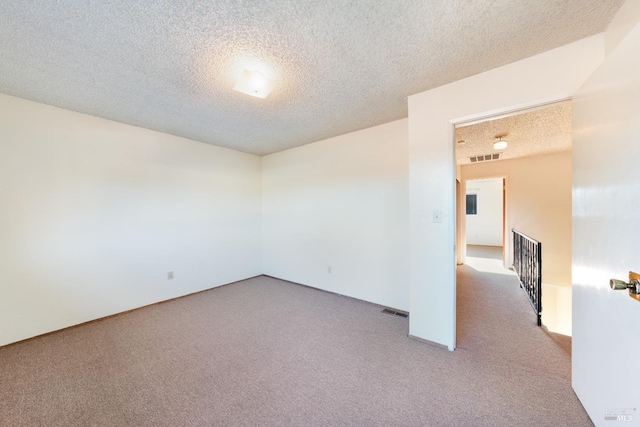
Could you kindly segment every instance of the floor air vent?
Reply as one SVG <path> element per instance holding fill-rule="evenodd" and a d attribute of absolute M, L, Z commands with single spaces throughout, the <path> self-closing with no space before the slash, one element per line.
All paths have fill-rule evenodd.
<path fill-rule="evenodd" d="M 499 160 L 501 156 L 501 153 L 496 153 L 492 154 L 482 155 L 473 156 L 469 157 L 470 162 L 474 163 L 476 162 L 480 162 L 492 160 Z"/>
<path fill-rule="evenodd" d="M 406 318 L 408 317 L 409 313 L 386 308 L 381 311 L 386 314 L 394 315 Z"/>

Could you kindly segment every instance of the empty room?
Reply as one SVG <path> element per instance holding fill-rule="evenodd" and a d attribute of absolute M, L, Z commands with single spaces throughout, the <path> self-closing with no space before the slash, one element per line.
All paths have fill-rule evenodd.
<path fill-rule="evenodd" d="M 633 160 L 640 156 L 640 0 L 338 2 L 293 1 L 6 1 L 0 6 L 0 426 L 640 426 L 640 373 L 624 361 L 638 360 L 640 345 L 632 325 L 640 324 L 640 181 Z M 457 222 L 465 208 L 463 175 L 470 180 L 470 168 L 456 163 L 456 129 L 570 103 L 571 149 L 560 162 L 531 167 L 526 184 L 547 207 L 562 205 L 566 221 L 540 239 L 542 255 L 561 234 L 566 244 L 566 291 L 562 307 L 545 307 L 530 281 L 556 283 L 547 273 L 556 256 L 541 255 L 530 246 L 526 222 L 513 218 L 508 186 L 521 176 L 516 166 L 496 175 L 503 189 L 501 232 L 492 244 L 499 253 L 499 273 L 483 271 L 465 260 L 466 244 Z M 478 140 L 492 161 L 498 150 L 506 160 L 520 148 L 515 134 Z M 473 211 L 484 212 L 478 183 Z M 521 231 L 522 244 L 510 240 L 512 227 Z M 519 192 L 520 207 L 535 199 Z"/>

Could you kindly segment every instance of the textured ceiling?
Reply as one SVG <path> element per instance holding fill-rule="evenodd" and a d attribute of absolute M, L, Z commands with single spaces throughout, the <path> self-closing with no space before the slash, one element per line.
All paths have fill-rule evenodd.
<path fill-rule="evenodd" d="M 317 0 L 227 1 L 194 0 L 134 1 L 130 0 L 38 1 L 17 0 L 0 2 L 0 92 L 255 154 L 269 153 L 407 117 L 407 96 L 557 47 L 603 31 L 624 0 L 503 0 L 481 1 L 459 0 L 373 0 L 369 1 Z M 254 69 L 277 80 L 272 95 L 262 101 L 231 90 L 243 68 Z"/>
<path fill-rule="evenodd" d="M 486 121 L 468 126 L 460 127 L 455 130 L 455 141 L 464 141 L 464 144 L 456 143 L 456 162 L 463 165 L 471 163 L 468 157 L 497 153 L 501 153 L 501 160 L 570 150 L 572 145 L 572 128 L 571 101 L 566 101 L 546 107 L 499 119 Z M 507 148 L 503 150 L 493 150 L 496 135 L 505 135 L 504 140 L 508 142 Z"/>

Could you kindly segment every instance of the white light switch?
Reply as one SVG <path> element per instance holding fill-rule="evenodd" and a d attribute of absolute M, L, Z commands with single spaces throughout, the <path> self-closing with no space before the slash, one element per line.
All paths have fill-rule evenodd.
<path fill-rule="evenodd" d="M 442 223 L 442 211 L 440 210 L 434 210 L 433 213 L 433 223 Z"/>

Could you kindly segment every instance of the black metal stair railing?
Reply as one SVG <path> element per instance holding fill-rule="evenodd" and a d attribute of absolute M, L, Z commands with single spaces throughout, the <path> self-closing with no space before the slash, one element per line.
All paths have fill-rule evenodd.
<path fill-rule="evenodd" d="M 525 291 L 532 306 L 537 316 L 537 325 L 541 327 L 542 301 L 542 257 L 541 242 L 512 229 L 513 237 L 513 267 L 519 279 L 521 288 Z"/>

